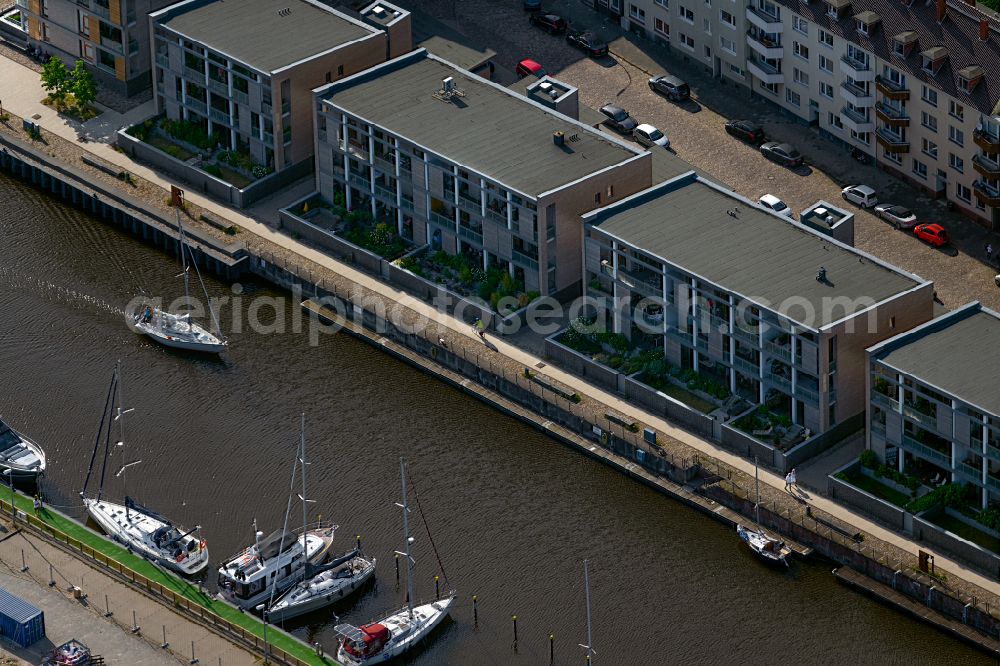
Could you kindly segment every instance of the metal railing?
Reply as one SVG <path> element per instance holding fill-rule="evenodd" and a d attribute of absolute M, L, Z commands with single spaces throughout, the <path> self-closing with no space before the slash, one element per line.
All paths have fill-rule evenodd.
<path fill-rule="evenodd" d="M 758 7 L 752 4 L 747 4 L 747 10 L 768 24 L 780 24 L 781 20 L 780 16 L 777 16 L 764 11 Z"/>
<path fill-rule="evenodd" d="M 498 224 L 506 226 L 507 222 L 507 217 L 505 213 L 501 213 L 493 210 L 488 207 L 486 209 L 486 217 L 492 221 Z"/>
<path fill-rule="evenodd" d="M 923 413 L 919 411 L 914 407 L 904 403 L 902 411 L 905 416 L 927 427 L 937 430 L 937 418 Z"/>
<path fill-rule="evenodd" d="M 100 42 L 101 46 L 106 47 L 119 53 L 123 55 L 125 54 L 123 43 L 105 36 L 102 36 Z"/>
<path fill-rule="evenodd" d="M 982 468 L 977 468 L 964 462 L 960 462 L 955 469 L 960 473 L 973 480 L 978 484 L 982 486 Z"/>
<path fill-rule="evenodd" d="M 366 192 L 371 192 L 371 181 L 366 177 L 351 173 L 348 177 L 348 182 L 352 185 Z"/>
<path fill-rule="evenodd" d="M 483 236 L 481 232 L 464 226 L 459 226 L 459 237 L 469 240 L 482 245 L 483 241 Z"/>
<path fill-rule="evenodd" d="M 185 101 L 186 106 L 196 111 L 197 111 L 203 115 L 207 115 L 207 104 L 204 102 L 192 97 L 188 97 Z"/>
<path fill-rule="evenodd" d="M 204 81 L 205 77 L 205 70 L 195 69 L 185 64 L 184 67 L 184 76 L 190 78 L 196 79 L 200 81 Z"/>
<path fill-rule="evenodd" d="M 931 461 L 941 464 L 947 468 L 951 468 L 951 456 L 918 442 L 908 435 L 903 435 L 901 446 L 912 453 L 919 455 Z"/>
<path fill-rule="evenodd" d="M 460 194 L 458 195 L 458 206 L 467 212 L 478 215 L 482 214 L 481 202 L 477 200 L 473 200 Z"/>
<path fill-rule="evenodd" d="M 395 189 L 386 187 L 377 184 L 374 186 L 375 194 L 384 198 L 392 200 L 393 204 L 395 204 L 397 195 Z"/>
<path fill-rule="evenodd" d="M 264 131 L 262 140 L 264 144 L 268 146 L 273 147 L 274 143 L 273 133 L 265 132 Z"/>
<path fill-rule="evenodd" d="M 208 87 L 209 89 L 227 96 L 229 95 L 229 91 L 228 82 L 222 82 L 215 79 L 211 76 L 208 76 Z"/>
<path fill-rule="evenodd" d="M 772 384 L 786 392 L 791 393 L 791 379 L 769 372 L 766 375 L 766 379 Z"/>
<path fill-rule="evenodd" d="M 855 110 L 848 106 L 846 106 L 841 109 L 841 114 L 859 124 L 868 123 L 872 122 L 870 118 L 866 113 Z"/>
<path fill-rule="evenodd" d="M 537 260 L 517 250 L 512 250 L 512 259 L 514 263 L 518 263 L 523 266 L 528 267 L 534 270 L 538 269 L 539 265 Z"/>
<path fill-rule="evenodd" d="M 103 7 L 95 2 L 91 4 L 90 9 L 93 13 L 102 18 L 109 20 L 111 15 L 109 7 Z"/>
<path fill-rule="evenodd" d="M 157 65 L 165 69 L 170 69 L 170 61 L 169 54 L 157 53 L 155 59 Z"/>
<path fill-rule="evenodd" d="M 753 377 L 757 378 L 760 377 L 760 367 L 759 362 L 755 363 L 742 357 L 735 355 L 733 358 L 733 364 L 736 369 L 748 374 Z"/>
<path fill-rule="evenodd" d="M 875 404 L 895 412 L 899 411 L 900 406 L 898 401 L 882 393 L 873 390 L 871 394 L 872 400 Z"/>
<path fill-rule="evenodd" d="M 454 217 L 447 217 L 435 211 L 431 211 L 429 214 L 429 218 L 431 222 L 448 230 L 453 230 L 456 224 Z"/>
<path fill-rule="evenodd" d="M 856 59 L 844 53 L 840 60 L 856 71 L 870 71 L 870 63 Z"/>
<path fill-rule="evenodd" d="M 228 125 L 232 123 L 230 115 L 228 111 L 224 112 L 214 108 L 209 109 L 209 116 L 211 120 Z"/>
<path fill-rule="evenodd" d="M 233 98 L 237 103 L 245 105 L 249 105 L 250 101 L 249 94 L 234 88 L 232 91 Z"/>
<path fill-rule="evenodd" d="M 819 403 L 819 393 L 817 389 L 808 388 L 799 384 L 797 384 L 794 392 L 797 397 L 804 398 L 814 403 Z"/>
<path fill-rule="evenodd" d="M 877 103 L 876 107 L 879 112 L 888 117 L 897 120 L 909 120 L 909 117 L 906 112 L 900 109 L 887 105 L 883 100 Z"/>
<path fill-rule="evenodd" d="M 791 349 L 769 341 L 764 343 L 764 348 L 769 354 L 785 361 L 791 364 Z"/>
<path fill-rule="evenodd" d="M 395 162 L 393 162 L 377 155 L 373 157 L 373 164 L 382 171 L 386 173 L 395 174 Z"/>
<path fill-rule="evenodd" d="M 400 201 L 400 207 L 405 210 L 414 211 L 414 202 L 412 198 L 402 197 Z"/>

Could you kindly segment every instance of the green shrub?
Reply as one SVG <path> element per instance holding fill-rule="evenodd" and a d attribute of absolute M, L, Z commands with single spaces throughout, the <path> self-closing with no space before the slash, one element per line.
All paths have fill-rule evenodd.
<path fill-rule="evenodd" d="M 263 165 L 254 165 L 250 170 L 253 177 L 258 179 L 263 178 L 270 174 L 273 170 L 268 167 Z"/>
<path fill-rule="evenodd" d="M 623 364 L 623 360 L 621 356 L 616 355 L 609 358 L 607 365 L 613 369 L 619 369 Z"/>
<path fill-rule="evenodd" d="M 994 506 L 992 505 L 979 512 L 976 516 L 976 520 L 987 527 L 996 530 L 1000 530 L 1000 511 Z"/>
<path fill-rule="evenodd" d="M 222 177 L 223 173 L 220 167 L 214 164 L 210 164 L 203 167 L 203 170 L 207 173 L 216 177 Z"/>
<path fill-rule="evenodd" d="M 171 144 L 165 147 L 165 152 L 172 157 L 179 159 L 181 154 L 181 150 L 178 146 Z"/>
<path fill-rule="evenodd" d="M 867 449 L 859 455 L 859 460 L 862 466 L 871 469 L 875 469 L 879 464 L 878 456 L 873 450 Z"/>

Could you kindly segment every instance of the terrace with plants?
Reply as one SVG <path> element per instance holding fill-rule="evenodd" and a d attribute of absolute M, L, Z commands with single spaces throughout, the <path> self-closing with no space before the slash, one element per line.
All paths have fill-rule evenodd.
<path fill-rule="evenodd" d="M 242 189 L 274 172 L 271 167 L 255 162 L 247 147 L 241 145 L 233 149 L 226 147 L 219 136 L 209 136 L 203 124 L 186 120 L 172 120 L 164 117 L 150 118 L 125 130 L 128 134 L 168 155 L 199 169 L 236 187 Z"/>
<path fill-rule="evenodd" d="M 813 435 L 809 430 L 800 425 L 794 424 L 787 412 L 776 398 L 779 394 L 775 392 L 773 396 L 750 412 L 733 421 L 732 425 L 739 430 L 755 438 L 784 452 L 788 451 Z"/>
<path fill-rule="evenodd" d="M 332 201 L 328 203 L 317 196 L 304 201 L 290 211 L 297 216 L 307 220 L 312 224 L 346 240 L 352 244 L 374 253 L 388 260 L 395 260 L 413 249 L 412 244 L 406 239 L 397 234 L 395 221 L 384 217 L 377 219 L 366 209 L 360 207 L 348 212 L 345 206 L 345 197 L 343 192 L 335 192 Z"/>

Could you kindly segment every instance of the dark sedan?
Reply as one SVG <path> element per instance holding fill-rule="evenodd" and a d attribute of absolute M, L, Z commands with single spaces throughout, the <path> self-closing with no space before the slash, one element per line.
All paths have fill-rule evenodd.
<path fill-rule="evenodd" d="M 602 57 L 608 54 L 608 44 L 602 39 L 593 33 L 589 32 L 576 32 L 566 34 L 566 40 L 569 44 L 595 58 Z"/>
<path fill-rule="evenodd" d="M 541 28 L 552 34 L 557 34 L 565 32 L 568 26 L 566 19 L 554 14 L 548 14 L 534 13 L 529 16 L 529 22 L 533 25 Z"/>
<path fill-rule="evenodd" d="M 758 124 L 754 122 L 746 120 L 730 120 L 725 125 L 725 131 L 732 136 L 749 143 L 756 145 L 764 141 L 765 135 L 763 128 Z"/>
<path fill-rule="evenodd" d="M 766 158 L 777 163 L 787 167 L 797 167 L 802 165 L 804 160 L 802 154 L 792 146 L 786 143 L 770 142 L 760 145 L 760 151 Z"/>
<path fill-rule="evenodd" d="M 623 134 L 631 134 L 638 125 L 637 121 L 629 115 L 624 108 L 609 104 L 600 108 L 600 112 L 606 117 L 605 123 L 614 130 Z"/>

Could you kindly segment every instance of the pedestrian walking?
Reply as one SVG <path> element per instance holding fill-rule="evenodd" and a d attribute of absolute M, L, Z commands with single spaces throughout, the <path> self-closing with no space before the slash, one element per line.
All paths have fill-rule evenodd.
<path fill-rule="evenodd" d="M 481 339 L 485 341 L 485 324 L 481 319 L 477 319 L 473 327 L 476 332 Z"/>
<path fill-rule="evenodd" d="M 789 473 L 790 480 L 789 485 L 794 489 L 797 483 L 797 475 L 794 467 Z"/>
<path fill-rule="evenodd" d="M 790 472 L 786 474 L 785 479 L 785 490 L 790 492 L 791 490 L 791 480 L 792 476 L 791 472 Z"/>
<path fill-rule="evenodd" d="M 993 253 L 993 248 L 991 243 L 987 243 L 985 247 L 986 259 L 988 263 L 991 262 Z"/>

